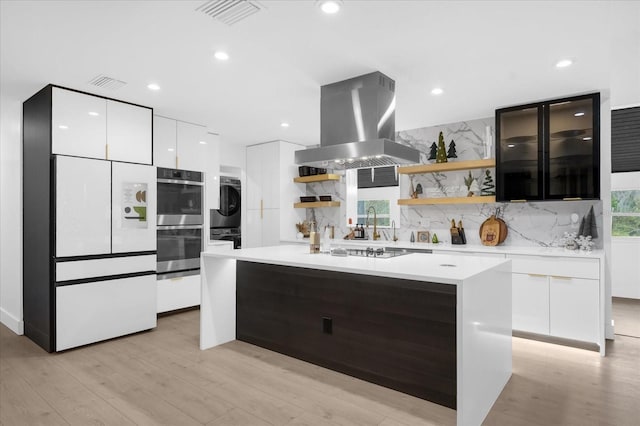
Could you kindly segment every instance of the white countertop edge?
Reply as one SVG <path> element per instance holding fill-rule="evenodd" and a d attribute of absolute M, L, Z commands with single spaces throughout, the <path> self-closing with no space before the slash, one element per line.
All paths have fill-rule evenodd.
<path fill-rule="evenodd" d="M 265 255 L 263 251 L 254 249 L 244 249 L 221 252 L 210 252 L 202 253 L 203 258 L 224 258 L 245 261 L 311 269 L 376 276 L 391 278 L 456 285 L 460 285 L 465 281 L 483 272 L 500 266 L 509 260 L 492 260 L 496 265 L 487 265 L 487 258 L 481 259 L 481 264 L 486 268 L 477 270 L 478 265 L 473 265 L 470 271 L 463 269 L 455 270 L 456 278 L 425 272 L 421 269 L 424 265 L 407 264 L 407 259 L 412 262 L 412 256 L 422 256 L 418 254 L 410 254 L 396 258 L 388 259 L 365 259 L 358 257 L 334 257 L 327 254 L 313 254 L 314 258 L 325 262 L 309 263 L 312 258 L 304 259 L 299 258 L 289 259 L 273 254 L 273 250 L 269 251 L 269 255 Z M 441 263 L 455 262 L 454 258 L 446 254 L 429 254 L 429 259 Z M 295 256 L 300 256 L 299 246 L 292 245 L 288 246 L 276 246 L 285 256 L 288 249 Z M 388 269 L 395 267 L 407 269 L 416 268 L 412 271 L 406 272 L 400 272 L 396 269 Z M 473 262 L 472 257 L 466 257 L 462 262 Z M 438 269 L 443 265 L 429 265 Z M 353 259 L 354 264 L 350 265 L 348 259 Z M 469 264 L 455 265 L 463 268 Z M 342 262 L 337 264 L 332 262 Z"/>
<path fill-rule="evenodd" d="M 589 252 L 578 250 L 570 250 L 559 247 L 510 246 L 498 246 L 494 247 L 479 245 L 453 245 L 449 243 L 441 243 L 437 244 L 429 243 L 414 243 L 402 241 L 395 242 L 384 240 L 373 241 L 369 240 L 354 240 L 334 239 L 331 243 L 333 247 L 348 246 L 380 246 L 443 251 L 453 251 L 473 253 L 486 253 L 516 255 L 528 255 L 558 257 L 573 257 L 603 259 L 605 255 L 604 249 L 596 249 Z M 283 239 L 280 243 L 287 244 L 308 244 L 308 240 L 290 239 Z"/>

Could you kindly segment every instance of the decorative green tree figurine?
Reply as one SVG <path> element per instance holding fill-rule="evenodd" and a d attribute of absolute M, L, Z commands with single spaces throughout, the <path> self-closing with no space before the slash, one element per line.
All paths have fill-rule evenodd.
<path fill-rule="evenodd" d="M 456 150 L 456 146 L 454 141 L 452 139 L 451 142 L 450 142 L 447 154 L 447 158 L 457 158 Z"/>
<path fill-rule="evenodd" d="M 434 160 L 436 159 L 437 151 L 437 147 L 435 142 L 431 144 L 428 160 Z"/>
<path fill-rule="evenodd" d="M 491 174 L 490 170 L 486 170 L 485 175 L 485 176 L 481 190 L 481 194 L 484 195 L 488 196 L 495 195 L 495 187 Z"/>
<path fill-rule="evenodd" d="M 441 131 L 439 134 L 439 139 L 437 149 L 436 159 L 436 163 L 446 163 L 447 161 L 446 149 L 445 146 L 443 134 Z"/>
<path fill-rule="evenodd" d="M 432 243 L 436 244 L 440 242 L 439 241 L 437 236 L 438 235 L 434 233 L 432 237 Z"/>

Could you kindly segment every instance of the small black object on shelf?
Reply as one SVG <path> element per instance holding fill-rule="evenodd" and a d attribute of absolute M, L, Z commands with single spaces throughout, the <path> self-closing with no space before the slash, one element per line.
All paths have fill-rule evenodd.
<path fill-rule="evenodd" d="M 300 201 L 304 203 L 305 202 L 313 202 L 317 201 L 317 197 L 315 196 L 300 196 Z"/>

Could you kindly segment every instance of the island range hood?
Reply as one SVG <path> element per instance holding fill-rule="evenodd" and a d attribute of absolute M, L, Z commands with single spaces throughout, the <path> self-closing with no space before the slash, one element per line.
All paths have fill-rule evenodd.
<path fill-rule="evenodd" d="M 380 72 L 375 72 L 321 87 L 321 138 L 320 147 L 296 151 L 295 156 L 296 164 L 329 169 L 358 168 L 402 164 L 420 163 L 420 151 L 393 141 L 395 134 L 395 82 Z"/>

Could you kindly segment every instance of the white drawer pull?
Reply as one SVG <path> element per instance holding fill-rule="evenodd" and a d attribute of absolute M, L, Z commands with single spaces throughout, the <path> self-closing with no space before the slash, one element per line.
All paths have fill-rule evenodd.
<path fill-rule="evenodd" d="M 573 277 L 559 276 L 552 276 L 553 278 L 565 280 L 571 280 L 572 278 Z"/>
<path fill-rule="evenodd" d="M 532 277 L 546 277 L 546 275 L 542 274 L 535 274 L 529 273 L 528 275 Z"/>

